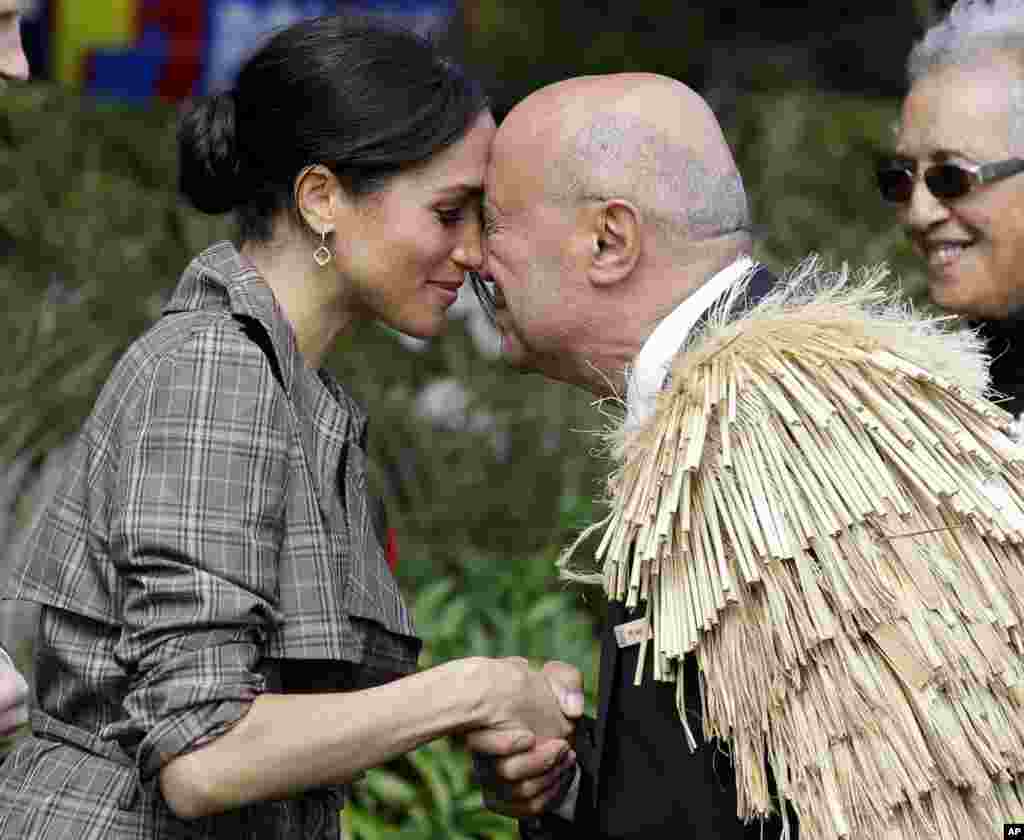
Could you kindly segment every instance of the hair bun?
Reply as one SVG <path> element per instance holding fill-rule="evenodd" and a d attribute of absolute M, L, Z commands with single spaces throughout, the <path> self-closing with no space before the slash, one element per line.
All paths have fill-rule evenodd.
<path fill-rule="evenodd" d="M 179 189 L 195 208 L 208 214 L 215 215 L 230 211 L 240 204 L 240 163 L 237 153 L 235 100 L 230 92 L 194 99 L 180 118 L 178 130 L 179 164 Z"/>

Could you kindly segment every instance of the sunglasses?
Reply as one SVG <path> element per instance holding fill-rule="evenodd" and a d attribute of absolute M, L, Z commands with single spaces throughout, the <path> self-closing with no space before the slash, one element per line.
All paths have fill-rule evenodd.
<path fill-rule="evenodd" d="M 948 162 L 938 163 L 925 169 L 922 177 L 927 188 L 935 198 L 948 201 L 961 198 L 981 185 L 1002 180 L 1024 171 L 1024 159 L 1011 158 L 1006 160 L 984 164 L 973 164 Z M 917 172 L 916 162 L 903 160 L 889 160 L 881 163 L 876 170 L 876 179 L 881 196 L 885 201 L 895 204 L 909 203 L 912 195 Z"/>

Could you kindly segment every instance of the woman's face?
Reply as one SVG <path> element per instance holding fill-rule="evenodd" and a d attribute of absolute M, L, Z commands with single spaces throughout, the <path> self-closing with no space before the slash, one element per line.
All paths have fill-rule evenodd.
<path fill-rule="evenodd" d="M 928 264 L 930 297 L 936 304 L 952 312 L 983 318 L 1003 318 L 1024 304 L 1024 174 L 978 187 L 959 199 L 941 200 L 930 193 L 920 175 L 928 166 L 943 160 L 981 164 L 1003 160 L 1020 154 L 1023 125 L 1017 125 L 1023 115 L 1013 114 L 1011 92 L 1023 83 L 1021 71 L 1006 58 L 998 55 L 976 66 L 953 66 L 934 70 L 914 83 L 904 102 L 896 153 L 916 165 L 917 176 L 910 201 L 900 207 L 900 220 L 914 246 Z"/>
<path fill-rule="evenodd" d="M 351 308 L 365 317 L 380 320 L 395 329 L 421 338 L 441 334 L 447 322 L 446 311 L 455 302 L 466 271 L 479 269 L 483 263 L 479 208 L 485 170 L 496 125 L 488 112 L 482 113 L 463 138 L 417 167 L 394 176 L 381 191 L 359 199 L 334 240 L 336 263 L 344 279 Z"/>

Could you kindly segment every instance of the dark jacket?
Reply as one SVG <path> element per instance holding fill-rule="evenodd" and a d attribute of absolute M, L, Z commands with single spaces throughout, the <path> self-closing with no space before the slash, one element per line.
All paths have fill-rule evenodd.
<path fill-rule="evenodd" d="M 1018 418 L 1024 411 L 1024 339 L 1024 319 L 1019 317 L 1002 321 L 989 321 L 978 324 L 987 344 L 987 348 L 992 360 L 990 368 L 991 386 L 997 392 L 994 401 Z"/>

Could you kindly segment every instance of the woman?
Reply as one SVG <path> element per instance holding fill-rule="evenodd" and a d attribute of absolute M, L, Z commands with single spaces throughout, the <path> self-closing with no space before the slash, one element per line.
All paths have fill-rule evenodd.
<path fill-rule="evenodd" d="M 344 786 L 363 771 L 441 735 L 492 726 L 562 737 L 570 731 L 545 676 L 518 660 L 460 660 L 412 676 L 419 645 L 382 551 L 366 486 L 365 418 L 346 392 L 319 366 L 333 341 L 356 321 L 371 318 L 420 337 L 440 334 L 465 273 L 482 262 L 476 208 L 494 124 L 479 89 L 417 36 L 329 16 L 299 24 L 273 37 L 243 68 L 234 91 L 197 104 L 183 119 L 179 135 L 182 192 L 202 211 L 237 213 L 241 246 L 218 243 L 191 262 L 159 321 L 119 361 L 80 436 L 64 483 L 33 532 L 7 594 L 42 603 L 37 657 L 38 711 L 33 713 L 33 736 L 18 746 L 0 773 L 0 838 L 337 838 Z"/>
<path fill-rule="evenodd" d="M 1020 93 L 1024 79 L 1024 2 L 1008 0 L 991 4 L 959 0 L 946 18 L 933 26 L 911 52 L 908 62 L 910 89 L 903 104 L 895 157 L 883 163 L 877 174 L 882 197 L 895 205 L 908 236 L 927 264 L 930 297 L 938 306 L 973 319 L 987 338 L 992 359 L 992 387 L 1007 398 L 1001 405 L 1018 417 L 1024 409 L 1024 351 L 1019 332 L 1019 319 L 1024 307 L 1024 159 Z"/>

